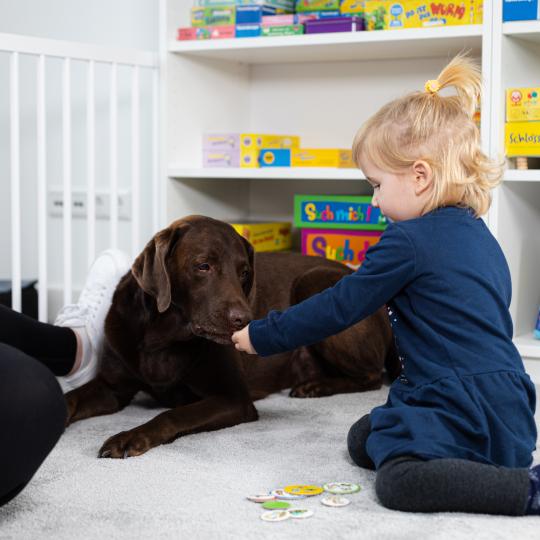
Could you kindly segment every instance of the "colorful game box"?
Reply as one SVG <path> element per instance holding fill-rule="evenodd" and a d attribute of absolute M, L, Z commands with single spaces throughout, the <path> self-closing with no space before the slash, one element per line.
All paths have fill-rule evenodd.
<path fill-rule="evenodd" d="M 540 157 L 540 122 L 509 122 L 505 124 L 505 139 L 506 155 L 509 157 L 518 157 L 522 156 L 533 157 Z"/>
<path fill-rule="evenodd" d="M 304 22 L 306 35 L 307 34 L 343 32 L 353 32 L 365 30 L 364 23 L 364 19 L 356 16 L 342 16 L 337 18 L 310 20 Z"/>
<path fill-rule="evenodd" d="M 211 35 L 210 31 L 208 27 L 185 27 L 183 28 L 178 28 L 177 33 L 177 40 L 199 40 L 210 39 Z"/>
<path fill-rule="evenodd" d="M 240 167 L 240 150 L 217 150 L 203 150 L 203 167 L 207 168 L 210 167 Z"/>
<path fill-rule="evenodd" d="M 441 26 L 449 26 L 482 23 L 483 5 L 481 0 L 464 0 L 460 2 L 445 0 L 434 2 L 422 0 L 405 0 L 398 2 L 391 0 L 366 0 L 364 16 L 368 30 L 381 30 Z"/>
<path fill-rule="evenodd" d="M 285 26 L 301 24 L 308 20 L 313 19 L 318 17 L 314 14 L 288 14 L 286 15 L 279 15 L 263 16 L 262 23 L 263 27 L 276 26 Z"/>
<path fill-rule="evenodd" d="M 285 10 L 289 12 L 294 12 L 294 0 L 235 0 L 236 5 L 262 5 L 271 6 Z"/>
<path fill-rule="evenodd" d="M 381 213 L 380 209 L 371 205 L 371 196 L 339 195 L 294 195 L 294 224 L 297 228 L 351 229 L 376 230 L 383 231 L 387 225 L 386 217 Z"/>
<path fill-rule="evenodd" d="M 294 148 L 300 146 L 300 137 L 288 135 L 260 134 L 256 133 L 208 133 L 203 136 L 203 149 L 251 149 L 255 148 L 259 150 L 263 148 Z"/>
<path fill-rule="evenodd" d="M 341 14 L 345 15 L 350 14 L 363 15 L 365 8 L 365 0 L 341 0 L 340 10 Z"/>
<path fill-rule="evenodd" d="M 306 16 L 309 18 L 305 20 L 317 19 L 321 19 L 341 17 L 342 16 L 339 10 L 334 10 L 330 11 L 310 11 L 302 12 L 301 16 Z"/>
<path fill-rule="evenodd" d="M 291 149 L 268 149 L 264 148 L 260 150 L 259 159 L 259 163 L 261 167 L 291 167 Z"/>
<path fill-rule="evenodd" d="M 252 149 L 248 150 L 244 149 L 203 149 L 203 167 L 231 167 L 254 168 L 259 167 L 258 161 L 259 153 L 258 149 Z"/>
<path fill-rule="evenodd" d="M 261 34 L 261 24 L 243 24 L 241 25 L 236 25 L 236 29 L 235 36 L 236 38 L 240 38 L 259 37 Z"/>
<path fill-rule="evenodd" d="M 259 168 L 259 149 L 255 148 L 241 148 L 240 153 L 240 168 Z"/>
<path fill-rule="evenodd" d="M 193 27 L 210 26 L 215 26 L 232 25 L 236 24 L 235 6 L 218 6 L 216 7 L 195 7 L 191 9 L 191 23 Z"/>
<path fill-rule="evenodd" d="M 236 7 L 236 25 L 245 24 L 261 24 L 264 16 L 270 16 L 275 15 L 278 10 L 274 7 L 262 5 L 244 5 Z"/>
<path fill-rule="evenodd" d="M 352 269 L 357 269 L 363 262 L 368 249 L 379 241 L 383 231 L 378 231 L 327 229 L 306 229 L 301 230 L 302 254 L 318 256 L 344 263 Z"/>
<path fill-rule="evenodd" d="M 503 0 L 503 22 L 511 21 L 532 20 L 540 19 L 540 2 L 537 0 Z"/>
<path fill-rule="evenodd" d="M 311 149 L 300 148 L 291 150 L 291 167 L 327 167 L 350 168 L 357 168 L 352 159 L 352 151 L 348 149 Z"/>
<path fill-rule="evenodd" d="M 291 248 L 291 222 L 269 222 L 265 223 L 257 222 L 239 222 L 231 224 L 237 232 L 252 244 L 256 252 L 286 250 Z"/>
<path fill-rule="evenodd" d="M 530 87 L 528 88 L 511 88 L 506 91 L 506 122 L 540 121 L 540 87 Z"/>
<path fill-rule="evenodd" d="M 301 13 L 301 12 L 312 11 L 339 10 L 340 6 L 340 0 L 296 0 L 296 12 Z"/>
<path fill-rule="evenodd" d="M 304 24 L 282 25 L 271 25 L 267 26 L 263 24 L 262 29 L 261 35 L 264 37 L 282 36 L 295 35 L 300 35 L 304 33 Z"/>

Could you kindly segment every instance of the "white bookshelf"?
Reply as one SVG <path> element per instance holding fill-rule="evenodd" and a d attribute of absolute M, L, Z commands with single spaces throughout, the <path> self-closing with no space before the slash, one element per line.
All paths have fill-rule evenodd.
<path fill-rule="evenodd" d="M 491 228 L 501 245 L 509 263 L 513 285 L 511 312 L 514 324 L 515 342 L 522 356 L 533 366 L 540 367 L 540 340 L 533 339 L 532 330 L 537 315 L 540 298 L 540 170 L 518 170 L 510 168 L 505 173 L 504 184 L 494 193 L 494 202 L 489 218 Z M 502 0 L 493 0 L 494 7 L 492 27 L 492 73 L 491 77 L 492 101 L 490 153 L 494 156 L 504 156 L 505 90 L 510 87 L 519 86 L 526 87 L 540 85 L 540 21 L 523 21 L 503 23 L 500 15 Z M 540 370 L 532 369 L 534 373 L 540 374 Z"/>
<path fill-rule="evenodd" d="M 211 215 L 219 219 L 263 219 L 292 220 L 294 193 L 337 193 L 372 194 L 360 171 L 344 169 L 277 168 L 259 169 L 202 168 L 202 135 L 206 132 L 263 132 L 301 135 L 303 147 L 349 147 L 358 128 L 373 112 L 393 98 L 423 87 L 426 80 L 433 78 L 454 54 L 467 49 L 481 62 L 484 81 L 484 97 L 482 103 L 482 143 L 484 150 L 493 156 L 504 156 L 504 91 L 505 87 L 540 85 L 540 49 L 540 23 L 502 23 L 502 1 L 484 2 L 485 17 L 482 25 L 428 29 L 180 42 L 175 40 L 177 27 L 189 26 L 189 9 L 185 3 L 174 0 L 161 0 L 164 8 L 161 42 L 162 76 L 163 173 L 167 178 L 167 221 L 192 213 Z M 518 349 L 540 380 L 540 341 L 533 339 L 532 330 L 540 300 L 539 262 L 540 258 L 540 170 L 521 171 L 510 169 L 505 173 L 505 183 L 495 192 L 493 206 L 488 217 L 489 226 L 505 251 L 512 275 L 514 293 L 511 308 Z"/>
<path fill-rule="evenodd" d="M 511 36 L 515 38 L 534 42 L 535 43 L 540 43 L 540 21 L 517 21 L 504 23 L 503 22 L 502 29 L 503 34 L 507 36 Z"/>
<path fill-rule="evenodd" d="M 505 172 L 504 181 L 507 182 L 540 182 L 540 170 L 524 170 L 510 169 Z"/>
<path fill-rule="evenodd" d="M 287 167 L 274 167 L 253 169 L 249 168 L 189 168 L 175 167 L 174 165 L 169 168 L 168 177 L 178 179 L 192 179 L 196 178 L 221 180 L 232 179 L 257 180 L 331 180 L 339 181 L 342 180 L 365 180 L 365 176 L 360 170 L 354 169 L 338 169 L 334 168 L 302 167 L 295 168 Z"/>
<path fill-rule="evenodd" d="M 221 60 L 251 64 L 303 62 L 377 60 L 403 58 L 437 57 L 446 56 L 449 52 L 455 54 L 464 48 L 477 53 L 481 50 L 482 34 L 482 25 L 471 25 L 433 29 L 407 29 L 402 31 L 319 34 L 265 38 L 253 38 L 171 42 L 168 51 L 188 56 L 210 58 Z"/>

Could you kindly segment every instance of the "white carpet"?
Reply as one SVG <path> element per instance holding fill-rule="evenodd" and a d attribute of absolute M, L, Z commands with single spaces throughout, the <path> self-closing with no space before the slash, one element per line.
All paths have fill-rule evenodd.
<path fill-rule="evenodd" d="M 387 387 L 377 391 L 305 400 L 288 398 L 285 392 L 257 402 L 260 421 L 215 432 L 192 435 L 152 450 L 143 456 L 125 460 L 97 459 L 96 454 L 106 438 L 120 431 L 139 425 L 159 412 L 145 396 L 139 395 L 137 401 L 119 414 L 78 422 L 69 428 L 27 488 L 15 499 L 0 510 L 0 539 L 7 539 L 174 539 L 237 539 L 344 538 L 417 540 L 432 539 L 540 539 L 540 517 L 503 517 L 451 513 L 431 514 L 413 514 L 387 510 L 378 503 L 374 491 L 375 473 L 354 466 L 347 454 L 345 440 L 348 429 L 356 419 L 386 400 Z M 349 496 L 353 503 L 343 508 L 329 508 L 320 504 L 320 496 L 294 504 L 316 510 L 310 519 L 268 523 L 260 520 L 261 506 L 245 499 L 247 495 L 296 483 L 321 484 L 328 481 L 360 482 L 363 491 Z"/>

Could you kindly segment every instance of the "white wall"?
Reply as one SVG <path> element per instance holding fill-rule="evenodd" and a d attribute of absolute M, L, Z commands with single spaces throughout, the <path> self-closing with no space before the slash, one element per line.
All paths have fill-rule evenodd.
<path fill-rule="evenodd" d="M 115 47 L 154 50 L 158 48 L 158 0 L 0 0 L 0 33 L 16 33 L 46 38 L 93 43 Z"/>
<path fill-rule="evenodd" d="M 0 33 L 21 34 L 45 38 L 91 43 L 111 47 L 158 51 L 158 0 L 0 0 Z M 20 55 L 20 100 L 22 235 L 22 279 L 36 278 L 37 274 L 36 214 L 37 210 L 36 183 L 36 112 L 36 57 Z M 9 81 L 9 54 L 0 52 L 0 279 L 9 279 L 11 264 L 10 224 Z M 48 188 L 62 185 L 62 134 L 61 61 L 56 59 L 47 59 L 46 109 L 48 154 L 47 171 Z M 73 187 L 86 185 L 85 122 L 86 92 L 84 63 L 74 61 L 72 67 L 72 155 Z M 109 65 L 97 64 L 96 69 L 96 189 L 106 189 L 108 181 L 109 157 L 108 117 L 109 105 Z M 130 140 L 130 71 L 120 66 L 118 76 L 118 150 L 119 189 L 129 189 L 131 169 L 129 148 Z M 151 187 L 151 73 L 143 69 L 141 76 L 141 200 L 143 205 L 150 201 Z M 49 284 L 57 288 L 62 284 L 62 238 L 61 219 L 48 217 L 49 251 Z M 73 280 L 76 290 L 84 280 L 87 268 L 86 253 L 86 227 L 84 218 L 73 223 Z M 109 225 L 106 220 L 98 220 L 97 251 L 107 248 Z M 119 248 L 130 250 L 130 222 L 120 222 Z M 140 221 L 144 232 L 142 242 L 151 234 L 151 216 L 146 206 Z"/>

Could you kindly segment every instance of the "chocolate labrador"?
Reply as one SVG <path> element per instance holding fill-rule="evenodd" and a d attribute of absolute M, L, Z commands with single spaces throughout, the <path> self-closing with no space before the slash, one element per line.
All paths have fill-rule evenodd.
<path fill-rule="evenodd" d="M 321 258 L 289 253 L 253 253 L 252 246 L 225 223 L 205 216 L 190 216 L 176 221 L 153 237 L 117 286 L 105 324 L 105 337 L 98 375 L 90 382 L 66 394 L 69 424 L 82 419 L 116 412 L 125 407 L 139 390 L 146 392 L 169 409 L 143 425 L 108 438 L 99 452 L 99 457 L 122 458 L 139 455 L 158 445 L 171 442 L 183 435 L 222 428 L 257 420 L 258 414 L 252 401 L 289 387 L 291 397 L 313 397 L 375 389 L 381 387 L 385 362 L 391 379 L 397 376 L 398 368 L 390 325 L 384 308 L 350 328 L 317 344 L 288 353 L 261 358 L 236 351 L 231 341 L 231 333 L 244 327 L 253 318 L 262 318 L 272 309 L 282 310 L 334 284 L 351 270 L 341 264 Z"/>

